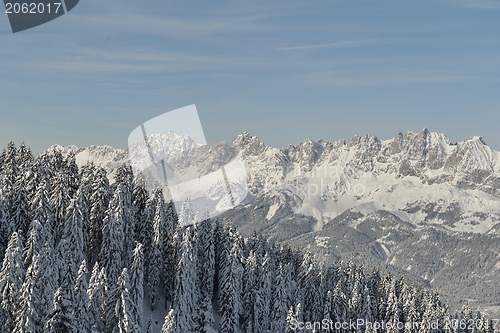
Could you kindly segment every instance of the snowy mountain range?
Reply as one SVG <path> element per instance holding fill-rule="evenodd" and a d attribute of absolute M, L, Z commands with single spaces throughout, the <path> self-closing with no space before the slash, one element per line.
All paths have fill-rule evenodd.
<path fill-rule="evenodd" d="M 295 213 L 313 217 L 317 221 L 314 229 L 318 230 L 327 222 L 348 210 L 366 215 L 379 210 L 387 211 L 416 226 L 433 224 L 442 225 L 448 230 L 487 233 L 500 221 L 500 153 L 489 148 L 481 137 L 475 137 L 453 144 L 444 134 L 432 133 L 425 129 L 419 133 L 398 134 L 394 139 L 382 141 L 375 137 L 366 135 L 332 143 L 321 140 L 317 142 L 309 140 L 281 149 L 267 146 L 257 138 L 246 133 L 237 136 L 231 144 L 221 143 L 214 147 L 200 146 L 190 142 L 189 138 L 166 134 L 153 140 L 151 146 L 160 146 L 170 166 L 177 170 L 182 169 L 191 174 L 194 168 L 197 176 L 212 172 L 228 162 L 241 150 L 247 166 L 249 189 L 253 196 L 270 198 L 273 202 L 265 220 L 270 220 L 279 209 L 289 206 Z M 58 148 L 74 152 L 79 166 L 91 161 L 106 168 L 111 177 L 118 166 L 128 161 L 128 151 L 105 146 L 92 146 L 84 149 L 71 146 Z M 188 155 L 171 152 L 180 145 L 188 147 L 180 150 Z"/>
<path fill-rule="evenodd" d="M 454 144 L 443 134 L 433 133 L 425 129 L 418 133 L 409 132 L 388 140 L 381 140 L 374 136 L 364 135 L 334 142 L 306 140 L 298 144 L 279 149 L 266 145 L 256 137 L 246 133 L 239 135 L 230 143 L 220 143 L 213 147 L 192 145 L 182 154 L 166 154 L 166 161 L 173 170 L 184 170 L 185 175 L 206 175 L 228 163 L 241 151 L 247 168 L 249 194 L 248 204 L 237 207 L 223 215 L 232 220 L 245 237 L 256 231 L 276 241 L 285 241 L 301 247 L 308 247 L 326 261 L 331 261 L 338 255 L 353 257 L 367 265 L 378 265 L 406 275 L 409 279 L 434 286 L 457 308 L 465 300 L 471 301 L 484 311 L 499 312 L 500 286 L 500 257 L 497 250 L 500 246 L 500 152 L 494 151 L 478 136 Z M 118 166 L 128 161 L 128 151 L 105 146 L 81 148 L 57 146 L 66 152 L 73 151 L 80 166 L 90 161 L 107 169 L 111 177 Z M 169 134 L 158 138 L 155 145 L 178 145 L 180 138 Z"/>

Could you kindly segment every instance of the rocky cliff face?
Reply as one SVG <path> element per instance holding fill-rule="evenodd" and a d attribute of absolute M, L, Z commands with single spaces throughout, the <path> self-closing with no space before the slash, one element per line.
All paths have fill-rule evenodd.
<path fill-rule="evenodd" d="M 481 137 L 474 137 L 458 143 L 452 143 L 444 134 L 432 133 L 425 129 L 419 133 L 408 132 L 404 135 L 400 133 L 393 139 L 382 141 L 376 137 L 367 135 L 356 136 L 348 140 L 342 140 L 332 143 L 322 141 L 314 142 L 308 139 L 296 145 L 290 145 L 283 149 L 278 149 L 266 146 L 256 138 L 244 133 L 235 138 L 233 143 L 244 151 L 249 160 L 260 161 L 263 167 L 278 166 L 293 172 L 306 173 L 327 164 L 343 166 L 350 165 L 363 172 L 382 173 L 394 174 L 399 177 L 412 176 L 420 178 L 428 184 L 439 183 L 449 183 L 465 189 L 481 189 L 500 198 L 499 186 L 500 154 L 488 147 Z M 270 182 L 275 182 L 277 178 L 284 178 L 285 174 L 278 174 Z"/>
<path fill-rule="evenodd" d="M 312 216 L 322 224 L 349 209 L 357 210 L 367 213 L 382 209 L 395 213 L 401 218 L 416 225 L 423 224 L 436 224 L 471 232 L 484 233 L 500 221 L 500 154 L 488 147 L 480 137 L 471 138 L 458 143 L 452 143 L 444 134 L 432 133 L 425 129 L 419 133 L 398 134 L 395 138 L 382 141 L 373 136 L 365 135 L 330 143 L 321 140 L 317 142 L 306 140 L 296 145 L 290 145 L 282 150 L 267 146 L 245 132 L 234 139 L 233 144 L 242 151 L 248 164 L 250 190 L 256 195 L 273 195 L 272 192 L 288 192 L 289 196 L 296 196 L 298 204 L 292 207 L 296 213 Z"/>

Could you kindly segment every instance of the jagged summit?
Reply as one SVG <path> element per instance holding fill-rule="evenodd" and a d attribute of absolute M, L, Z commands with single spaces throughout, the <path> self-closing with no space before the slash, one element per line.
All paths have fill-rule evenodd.
<path fill-rule="evenodd" d="M 474 136 L 472 137 L 471 137 L 463 141 L 464 142 L 475 142 L 475 141 L 479 142 L 484 145 L 488 145 L 487 144 L 481 136 Z"/>

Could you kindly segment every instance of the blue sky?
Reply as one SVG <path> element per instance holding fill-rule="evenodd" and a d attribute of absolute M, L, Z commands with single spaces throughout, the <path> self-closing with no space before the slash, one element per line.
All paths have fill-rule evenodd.
<path fill-rule="evenodd" d="M 4 146 L 9 140 L 24 141 L 37 152 L 55 143 L 81 146 L 106 144 L 125 149 L 129 133 L 140 124 L 165 112 L 196 103 L 208 142 L 228 141 L 244 130 L 258 136 L 266 143 L 279 147 L 308 138 L 332 141 L 366 133 L 385 139 L 395 136 L 398 132 L 419 131 L 424 127 L 447 134 L 453 142 L 480 134 L 493 149 L 500 149 L 500 1 L 488 0 L 382 1 L 177 1 L 81 0 L 78 6 L 66 15 L 42 26 L 12 35 L 5 13 L 0 15 L 0 141 Z"/>

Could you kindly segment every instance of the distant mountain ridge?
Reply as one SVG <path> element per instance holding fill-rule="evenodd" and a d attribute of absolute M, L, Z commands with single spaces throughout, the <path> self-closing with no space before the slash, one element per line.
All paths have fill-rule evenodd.
<path fill-rule="evenodd" d="M 300 143 L 280 149 L 265 145 L 258 138 L 246 133 L 239 134 L 231 144 L 221 143 L 213 147 L 196 145 L 188 138 L 169 133 L 155 136 L 149 144 L 162 154 L 173 169 L 192 170 L 199 175 L 211 172 L 228 163 L 238 150 L 242 151 L 247 167 L 249 190 L 255 196 L 274 197 L 281 194 L 291 198 L 285 202 L 294 212 L 313 217 L 318 221 L 318 228 L 329 220 L 349 209 L 366 214 L 379 210 L 386 210 L 415 225 L 428 224 L 440 224 L 452 230 L 460 230 L 484 234 L 500 222 L 500 153 L 489 148 L 481 137 L 474 137 L 454 144 L 443 134 L 433 133 L 425 129 L 419 133 L 398 134 L 395 138 L 382 141 L 374 136 L 364 135 L 334 142 L 305 140 Z M 107 146 L 91 146 L 86 148 L 54 146 L 66 152 L 73 151 L 80 166 L 90 161 L 105 168 L 112 177 L 117 167 L 129 160 L 128 151 Z"/>
<path fill-rule="evenodd" d="M 298 206 L 293 207 L 293 211 L 314 217 L 319 221 L 325 222 L 350 208 L 366 213 L 382 209 L 394 212 L 404 220 L 414 223 L 432 223 L 443 224 L 469 231 L 484 233 L 500 221 L 500 153 L 489 148 L 479 136 L 454 144 L 443 134 L 432 133 L 425 129 L 419 133 L 400 134 L 393 139 L 382 141 L 376 137 L 365 135 L 335 142 L 305 140 L 297 145 L 290 145 L 281 150 L 263 145 L 257 138 L 245 133 L 237 137 L 233 142 L 244 151 L 251 175 L 250 185 L 254 193 L 266 193 L 271 196 L 279 192 L 285 192 L 289 195 L 297 197 Z M 303 193 L 299 187 L 318 188 L 322 193 Z"/>

